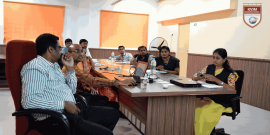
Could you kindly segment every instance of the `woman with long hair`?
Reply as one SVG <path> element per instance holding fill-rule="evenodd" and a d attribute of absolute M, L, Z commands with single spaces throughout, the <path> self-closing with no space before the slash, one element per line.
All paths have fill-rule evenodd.
<path fill-rule="evenodd" d="M 226 101 L 228 99 L 226 99 L 228 95 L 208 95 L 201 98 L 197 98 L 195 114 L 195 134 L 198 135 L 210 135 L 213 129 L 218 123 L 221 116 L 223 112 L 230 113 L 232 113 L 232 108 L 228 107 L 228 105 Z M 227 52 L 226 50 L 222 48 L 217 48 L 213 53 L 213 64 L 211 64 L 207 66 L 201 71 L 197 73 L 193 76 L 193 80 L 197 81 L 198 80 L 205 79 L 206 83 L 214 84 L 223 86 L 223 87 L 231 90 L 235 90 L 235 83 L 239 77 L 237 73 L 231 68 L 227 59 Z"/>
<path fill-rule="evenodd" d="M 177 58 L 170 55 L 170 51 L 169 47 L 165 46 L 162 46 L 159 50 L 160 56 L 155 58 L 156 62 L 157 62 L 156 67 L 157 70 L 164 71 L 168 73 L 175 74 L 179 74 L 180 67 L 179 64 L 180 60 Z"/>

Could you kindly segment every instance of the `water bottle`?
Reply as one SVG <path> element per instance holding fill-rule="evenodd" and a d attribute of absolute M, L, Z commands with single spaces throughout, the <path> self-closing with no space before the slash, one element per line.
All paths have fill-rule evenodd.
<path fill-rule="evenodd" d="M 111 66 L 114 66 L 114 51 L 112 51 L 111 56 Z"/>
<path fill-rule="evenodd" d="M 156 62 L 154 58 L 151 62 L 151 73 L 150 78 L 154 78 L 152 79 L 156 78 Z"/>

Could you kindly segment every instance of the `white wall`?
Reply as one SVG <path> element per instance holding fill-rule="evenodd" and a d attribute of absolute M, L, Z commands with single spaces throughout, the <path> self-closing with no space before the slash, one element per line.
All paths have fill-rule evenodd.
<path fill-rule="evenodd" d="M 4 8 L 0 8 L 0 44 L 3 44 L 4 36 L 4 27 L 3 16 L 4 16 L 3 12 Z M 3 7 L 3 0 L 0 0 L 0 7 Z"/>
<path fill-rule="evenodd" d="M 157 11 L 158 9 L 158 21 L 160 21 L 172 19 L 177 18 L 194 15 L 211 12 L 220 10 L 229 9 L 230 7 L 230 0 L 168 0 L 159 3 L 158 6 Z"/>
<path fill-rule="evenodd" d="M 70 38 L 73 39 L 78 36 L 78 22 L 79 14 L 78 16 L 79 5 L 79 1 L 77 0 L 7 0 L 5 1 L 23 2 L 30 3 L 43 4 L 54 5 L 65 6 L 65 11 L 64 24 L 62 36 L 63 36 L 63 43 L 66 38 Z M 1 27 L 1 20 L 3 15 L 0 10 L 0 17 L 1 15 L 0 24 L 0 43 L 2 43 L 4 37 L 2 36 L 1 38 L 1 32 L 2 34 Z M 1 0 L 0 5 L 2 7 L 1 4 L 3 1 Z M 2 10 L 2 8 L 0 9 Z"/>
<path fill-rule="evenodd" d="M 227 9 L 231 8 L 230 7 L 230 0 L 170 0 L 166 1 L 163 1 L 158 3 L 157 12 L 157 21 L 162 21 L 171 19 L 178 18 L 195 15 L 210 12 Z M 158 25 L 158 36 L 166 39 L 172 52 L 177 52 L 178 40 L 179 34 L 178 29 L 179 31 L 178 25 L 176 25 L 166 26 Z M 173 34 L 173 36 L 170 35 Z"/>
<path fill-rule="evenodd" d="M 191 23 L 190 28 L 190 40 L 189 51 L 190 53 L 207 54 L 211 54 L 217 48 L 225 48 L 227 51 L 229 56 L 241 57 L 254 58 L 269 59 L 270 57 L 270 9 L 267 7 L 270 7 L 270 0 L 239 0 L 238 5 L 237 16 L 235 17 L 216 20 L 207 21 L 201 22 L 197 22 L 197 26 L 194 26 L 194 23 Z M 243 3 L 262 3 L 262 19 L 261 23 L 254 28 L 251 28 L 244 23 L 243 18 Z"/>
<path fill-rule="evenodd" d="M 100 11 L 102 10 L 106 10 L 124 12 L 132 13 L 145 14 L 149 14 L 148 35 L 148 44 L 147 42 L 148 46 L 152 40 L 153 39 L 158 36 L 157 35 L 158 25 L 156 19 L 157 21 L 157 0 L 124 0 L 112 6 L 111 4 L 115 2 L 115 0 L 80 0 L 79 9 L 79 24 L 78 33 L 79 31 L 77 42 L 79 42 L 79 39 L 83 38 L 88 39 L 89 43 L 88 47 L 93 48 L 99 48 L 100 42 Z"/>

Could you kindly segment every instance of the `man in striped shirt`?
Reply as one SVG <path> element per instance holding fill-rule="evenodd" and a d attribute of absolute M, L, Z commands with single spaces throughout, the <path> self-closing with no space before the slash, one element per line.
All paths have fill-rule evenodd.
<path fill-rule="evenodd" d="M 69 121 L 72 134 L 88 135 L 92 134 L 113 135 L 112 131 L 114 128 L 119 118 L 118 110 L 111 108 L 107 107 L 85 106 L 81 104 L 74 104 L 76 103 L 73 95 L 76 91 L 77 77 L 76 79 L 74 68 L 74 64 L 72 56 L 65 54 L 61 57 L 62 62 L 67 69 L 67 76 L 64 75 L 59 66 L 57 62 L 59 61 L 61 54 L 61 47 L 59 43 L 59 38 L 54 35 L 50 34 L 41 34 L 36 40 L 36 48 L 38 56 L 29 62 L 24 65 L 21 71 L 22 91 L 22 97 L 21 104 L 24 109 L 47 109 L 51 110 L 56 111 L 65 115 Z M 37 114 L 33 114 L 33 117 L 38 121 L 42 120 L 44 122 L 48 123 L 52 123 L 53 119 L 47 115 Z"/>

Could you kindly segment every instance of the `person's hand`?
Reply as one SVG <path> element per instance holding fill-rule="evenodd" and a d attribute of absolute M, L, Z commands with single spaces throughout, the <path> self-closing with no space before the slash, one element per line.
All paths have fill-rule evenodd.
<path fill-rule="evenodd" d="M 134 65 L 136 65 L 136 59 L 133 57 L 131 60 L 131 64 Z"/>
<path fill-rule="evenodd" d="M 98 91 L 93 88 L 91 88 L 90 91 L 91 94 L 94 95 L 99 94 Z"/>
<path fill-rule="evenodd" d="M 62 58 L 62 62 L 64 66 L 69 67 L 73 67 L 74 63 L 73 58 L 71 55 L 67 54 L 63 54 L 61 60 Z"/>
<path fill-rule="evenodd" d="M 124 61 L 124 60 L 121 56 L 117 58 L 119 58 L 119 60 Z"/>
<path fill-rule="evenodd" d="M 136 82 L 133 78 L 129 78 L 121 81 L 115 81 L 115 84 L 116 86 L 121 85 L 123 86 L 128 85 L 132 85 L 136 84 Z"/>
<path fill-rule="evenodd" d="M 68 101 L 64 101 L 64 108 L 67 112 L 77 115 L 79 114 L 80 110 L 75 104 L 74 102 Z"/>
<path fill-rule="evenodd" d="M 210 74 L 205 74 L 204 76 L 206 81 L 209 81 L 216 82 L 218 79 L 214 76 Z"/>
<path fill-rule="evenodd" d="M 164 67 L 162 65 L 158 65 L 160 66 L 156 67 L 157 70 L 164 71 Z"/>

